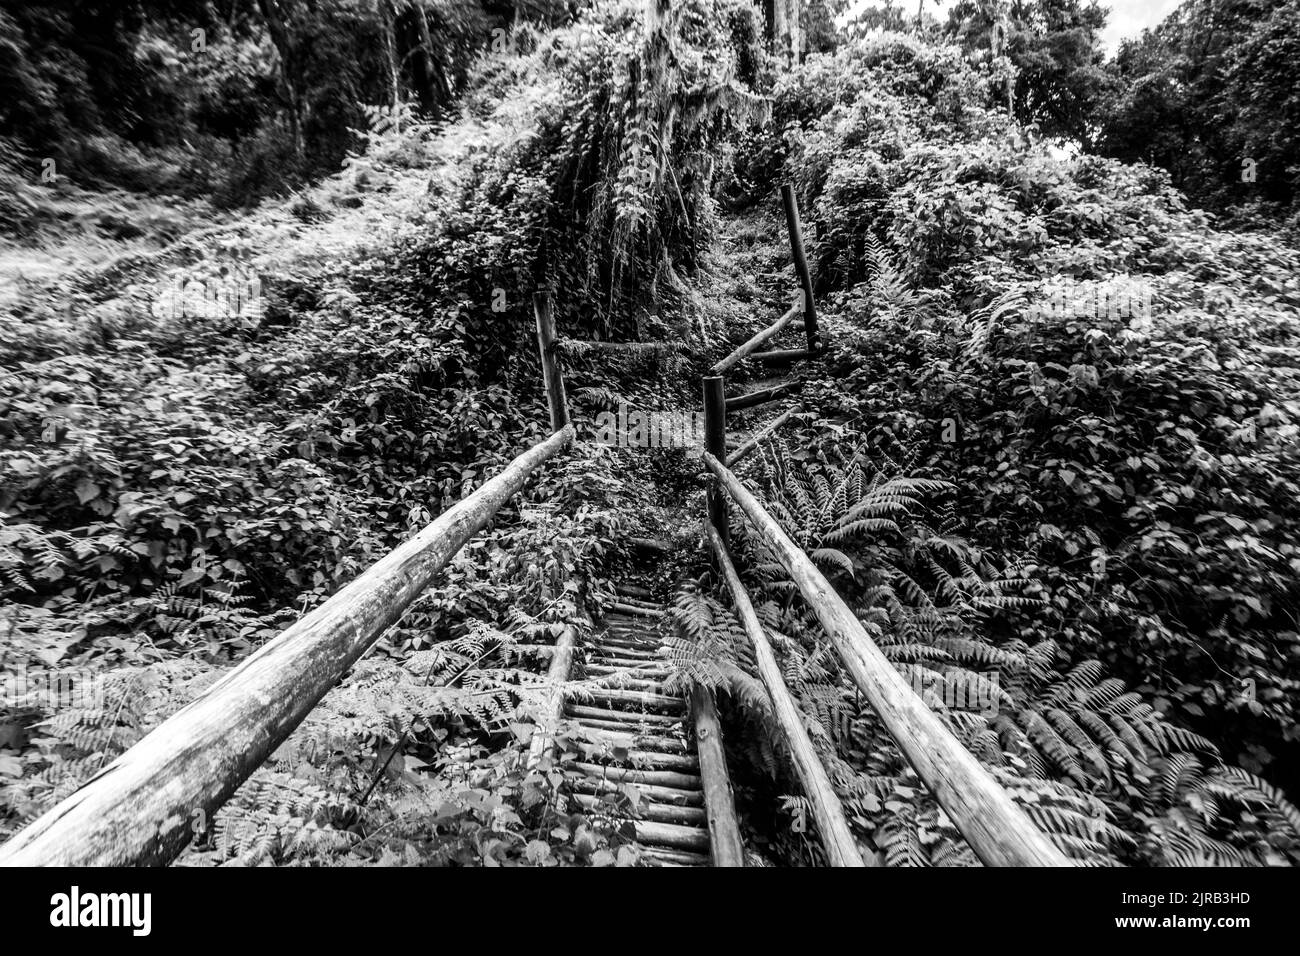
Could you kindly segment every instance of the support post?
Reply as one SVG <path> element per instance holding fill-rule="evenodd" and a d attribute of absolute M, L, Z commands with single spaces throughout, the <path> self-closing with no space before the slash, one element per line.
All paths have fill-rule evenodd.
<path fill-rule="evenodd" d="M 813 298 L 813 289 L 805 252 L 799 212 L 797 202 L 792 184 L 786 182 L 781 188 L 793 260 L 804 297 L 804 320 L 808 351 L 815 355 L 820 352 L 820 344 L 816 313 Z"/>
<path fill-rule="evenodd" d="M 705 421 L 705 451 L 719 460 L 725 460 L 727 456 L 726 441 L 726 405 L 723 376 L 711 375 L 703 378 L 703 398 Z M 716 482 L 711 482 L 707 495 L 707 517 L 724 542 L 729 543 L 729 526 L 725 493 Z"/>
<path fill-rule="evenodd" d="M 744 867 L 743 845 L 734 804 L 734 797 L 727 768 L 721 733 L 721 726 L 712 694 L 705 686 L 697 685 L 693 688 L 691 700 L 696 737 L 696 744 L 710 837 L 710 850 L 714 867 Z"/>
<path fill-rule="evenodd" d="M 558 358 L 556 329 L 549 292 L 534 293 L 533 301 L 536 320 L 539 350 L 552 430 L 557 431 L 569 423 L 569 417 L 564 382 Z"/>

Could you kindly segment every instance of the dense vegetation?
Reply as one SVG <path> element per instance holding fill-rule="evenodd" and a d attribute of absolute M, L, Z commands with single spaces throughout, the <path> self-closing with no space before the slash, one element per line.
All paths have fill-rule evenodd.
<path fill-rule="evenodd" d="M 1266 220 L 1294 199 L 1277 178 L 1246 228 L 1230 228 L 1187 201 L 1238 202 L 1208 152 L 1178 171 L 1133 162 L 1121 133 L 1141 104 L 1114 108 L 1115 76 L 1137 62 L 1134 45 L 1103 69 L 1096 10 L 1060 0 L 1014 5 L 1007 47 L 991 56 L 982 6 L 960 5 L 947 27 L 840 35 L 826 26 L 834 4 L 806 8 L 807 61 L 786 70 L 768 50 L 761 13 L 742 0 L 593 4 L 573 22 L 519 24 L 493 47 L 500 10 L 453 4 L 74 4 L 0 16 L 5 41 L 22 54 L 1 82 L 26 93 L 0 120 L 0 133 L 34 158 L 57 142 L 83 184 L 123 185 L 147 162 L 151 188 L 248 199 L 343 170 L 216 233 L 26 287 L 0 329 L 0 596 L 6 603 L 0 672 L 77 667 L 96 673 L 97 702 L 71 710 L 9 693 L 0 712 L 0 836 L 14 832 L 261 644 L 545 433 L 529 296 L 549 286 L 571 337 L 668 341 L 679 350 L 629 349 L 621 359 L 570 348 L 564 358 L 580 435 L 607 407 L 696 408 L 701 370 L 785 307 L 792 279 L 772 190 L 792 180 L 805 213 L 829 353 L 803 368 L 805 412 L 741 470 L 917 688 L 958 688 L 979 707 L 940 707 L 945 720 L 1068 855 L 1094 864 L 1290 863 L 1300 851 L 1300 756 L 1295 723 L 1300 677 L 1298 250 Z M 666 623 L 682 687 L 699 680 L 720 690 L 750 842 L 770 862 L 817 862 L 816 838 L 789 826 L 802 802 L 739 628 L 699 553 L 699 464 L 678 450 L 619 451 L 588 442 L 533 483 L 216 817 L 200 823 L 188 863 L 637 864 L 623 820 L 639 799 L 631 787 L 599 812 L 561 813 L 562 763 L 525 764 L 546 646 L 626 568 L 629 533 L 671 537 L 679 546 L 654 583 L 675 607 Z M 771 554 L 736 525 L 739 563 L 856 833 L 894 864 L 970 865 L 975 858 L 858 694 Z M 265 277 L 252 309 L 162 314 L 154 305 L 176 273 L 219 283 L 246 269 Z M 1290 107 L 1283 80 L 1243 65 L 1240 81 L 1269 86 L 1232 136 L 1235 148 Z M 397 27 L 412 12 L 438 27 L 444 85 L 422 97 L 417 34 Z M 1242 64 L 1274 55 L 1281 4 L 1231 39 Z M 159 68 L 141 49 L 175 50 L 196 22 L 207 25 L 211 60 Z M 1187 40 L 1168 25 L 1142 41 L 1147 69 Z M 92 50 L 83 27 L 94 20 L 120 47 Z M 1223 91 L 1187 86 L 1209 117 Z M 396 96 L 382 63 L 406 63 Z M 58 107 L 26 116 L 38 93 Z M 111 91 L 135 83 L 140 105 Z M 585 747 L 569 729 L 560 754 Z"/>

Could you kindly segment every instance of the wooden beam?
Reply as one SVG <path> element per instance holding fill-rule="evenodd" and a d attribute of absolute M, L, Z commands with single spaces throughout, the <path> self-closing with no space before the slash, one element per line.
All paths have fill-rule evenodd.
<path fill-rule="evenodd" d="M 806 349 L 783 349 L 754 353 L 751 357 L 754 361 L 764 364 L 776 364 L 792 362 L 812 357 L 813 353 Z"/>
<path fill-rule="evenodd" d="M 805 728 L 802 715 L 787 687 L 766 635 L 724 544 L 714 528 L 706 523 L 706 535 L 731 594 L 735 608 L 753 647 L 758 672 L 768 694 L 806 796 L 811 806 L 819 837 L 832 867 L 862 867 L 866 865 L 850 828 L 841 803 Z"/>
<path fill-rule="evenodd" d="M 775 322 L 757 333 L 744 343 L 711 367 L 710 374 L 720 375 L 729 370 L 771 338 L 780 333 L 804 308 L 803 302 L 797 302 Z"/>
<path fill-rule="evenodd" d="M 1070 862 L 1035 826 L 1025 813 L 917 695 L 871 639 L 862 624 L 808 558 L 740 481 L 714 455 L 705 453 L 704 462 L 780 560 L 831 639 L 851 675 L 918 774 L 985 865 L 1020 866 L 1068 866 Z"/>
<path fill-rule="evenodd" d="M 800 406 L 796 404 L 784 412 L 753 435 L 727 456 L 726 465 L 731 468 L 756 449 L 762 441 L 771 435 L 800 410 Z"/>
<path fill-rule="evenodd" d="M 562 717 L 565 700 L 563 685 L 568 681 L 577 635 L 577 629 L 574 623 L 568 623 L 555 643 L 547 673 L 547 688 L 536 712 L 536 720 L 534 732 L 530 745 L 527 767 L 531 769 L 539 765 L 545 756 L 553 750 L 556 729 Z M 585 618 L 578 603 L 581 599 L 581 588 L 575 595 L 576 614 Z"/>
<path fill-rule="evenodd" d="M 742 395 L 726 399 L 725 404 L 725 410 L 729 412 L 751 407 L 799 393 L 802 389 L 802 382 L 794 381 L 756 390 Z"/>
<path fill-rule="evenodd" d="M 536 469 L 573 441 L 574 431 L 570 425 L 516 458 L 499 474 L 403 543 L 324 603 L 261 648 L 197 698 L 104 768 L 96 777 L 27 826 L 0 848 L 0 865 L 115 866 L 165 864 L 175 857 L 241 784 L 285 740 L 313 708 L 426 588 L 461 547 L 490 521 Z"/>
<path fill-rule="evenodd" d="M 793 260 L 804 298 L 803 304 L 804 320 L 808 350 L 814 354 L 818 353 L 820 349 L 819 334 L 810 273 L 805 253 L 803 236 L 797 201 L 792 184 L 788 183 L 782 185 L 781 190 Z"/>
<path fill-rule="evenodd" d="M 743 846 L 734 804 L 734 797 L 726 765 L 721 728 L 711 691 L 701 685 L 695 685 L 692 691 L 692 707 L 701 780 L 708 819 L 711 855 L 714 867 L 744 867 Z"/>
<path fill-rule="evenodd" d="M 726 404 L 723 378 L 717 374 L 703 377 L 703 398 L 705 422 L 705 451 L 719 458 L 726 458 Z M 708 519 L 720 533 L 725 541 L 729 540 L 729 525 L 726 499 L 721 489 L 712 484 L 706 495 Z"/>
<path fill-rule="evenodd" d="M 557 333 L 549 293 L 539 292 L 533 295 L 539 350 L 552 430 L 558 431 L 570 422 L 563 376 L 558 360 Z"/>

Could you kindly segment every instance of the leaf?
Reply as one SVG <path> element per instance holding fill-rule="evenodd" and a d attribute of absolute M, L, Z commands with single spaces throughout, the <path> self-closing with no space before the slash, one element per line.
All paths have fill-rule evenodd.
<path fill-rule="evenodd" d="M 551 857 L 551 847 L 547 842 L 535 839 L 528 842 L 525 848 L 524 853 L 525 859 L 529 862 L 535 865 L 539 865 L 548 861 Z"/>
<path fill-rule="evenodd" d="M 89 479 L 84 478 L 79 481 L 75 487 L 75 491 L 79 501 L 83 505 L 96 498 L 100 495 L 101 489 L 99 485 Z"/>

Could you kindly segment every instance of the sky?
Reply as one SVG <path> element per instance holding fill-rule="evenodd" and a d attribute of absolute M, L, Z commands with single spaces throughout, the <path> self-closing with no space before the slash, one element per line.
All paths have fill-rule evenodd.
<path fill-rule="evenodd" d="M 1102 35 L 1103 45 L 1107 53 L 1114 53 L 1120 40 L 1139 36 L 1142 30 L 1156 25 L 1180 4 L 1182 0 L 1100 0 L 1101 5 L 1110 9 L 1107 26 Z M 941 20 L 946 19 L 948 10 L 955 4 L 956 0 L 925 0 L 925 11 Z M 883 6 L 882 0 L 857 0 L 850 6 L 850 15 L 858 9 L 873 6 Z M 915 11 L 917 0 L 896 0 L 895 5 L 910 11 Z"/>

